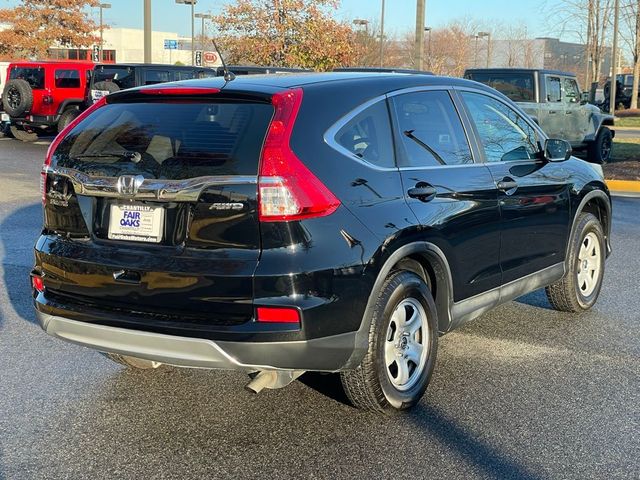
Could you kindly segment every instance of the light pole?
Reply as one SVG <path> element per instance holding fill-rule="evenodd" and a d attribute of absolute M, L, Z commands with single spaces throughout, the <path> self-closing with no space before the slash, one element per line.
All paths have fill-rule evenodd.
<path fill-rule="evenodd" d="M 414 54 L 416 59 L 414 63 L 418 70 L 423 70 L 424 66 L 424 45 L 425 23 L 425 18 L 426 0 L 417 0 L 416 5 L 416 22 Z"/>
<path fill-rule="evenodd" d="M 477 48 L 477 39 L 480 38 L 487 38 L 487 50 L 486 63 L 486 67 L 489 68 L 490 62 L 490 45 L 491 33 L 489 32 L 479 32 L 476 36 L 476 50 Z"/>
<path fill-rule="evenodd" d="M 151 0 L 144 0 L 144 63 L 152 63 L 152 40 L 151 11 Z"/>
<path fill-rule="evenodd" d="M 103 9 L 110 9 L 112 4 L 105 3 L 101 3 L 97 6 L 99 6 L 99 14 L 100 36 L 100 55 L 99 60 L 100 62 L 104 61 L 103 54 L 103 46 L 104 42 L 103 35 L 104 26 L 103 21 Z"/>
<path fill-rule="evenodd" d="M 196 65 L 195 64 L 195 5 L 197 4 L 197 0 L 175 0 L 177 4 L 183 4 L 191 6 L 191 48 L 192 66 Z"/>
<path fill-rule="evenodd" d="M 385 0 L 382 0 L 381 5 L 381 19 L 380 42 L 380 60 L 379 58 L 380 67 L 383 67 L 384 45 L 384 30 L 385 8 Z"/>
<path fill-rule="evenodd" d="M 610 85 L 611 85 L 610 92 L 609 107 L 611 115 L 615 115 L 617 88 L 617 72 L 619 64 L 618 59 L 618 40 L 619 34 L 618 30 L 619 24 L 619 0 L 615 0 L 614 7 L 613 41 L 612 60 L 612 71 Z"/>
<path fill-rule="evenodd" d="M 201 40 L 202 44 L 201 47 L 204 51 L 205 47 L 204 45 L 205 39 L 205 20 L 209 19 L 213 19 L 213 16 L 209 14 L 197 13 L 196 12 L 195 17 L 201 19 Z"/>
<path fill-rule="evenodd" d="M 431 68 L 431 37 L 432 27 L 425 27 L 424 31 L 428 33 L 428 50 L 427 48 L 428 54 L 429 64 L 429 68 Z"/>
<path fill-rule="evenodd" d="M 364 28 L 366 35 L 366 36 L 363 43 L 364 47 L 368 49 L 369 37 L 369 32 L 368 28 L 369 24 L 369 21 L 365 19 L 354 19 L 352 23 L 357 26 L 361 27 L 365 27 Z M 364 57 L 368 57 L 368 52 L 363 56 L 362 61 L 362 66 L 366 66 L 366 58 Z M 360 36 L 362 37 L 361 33 Z"/>

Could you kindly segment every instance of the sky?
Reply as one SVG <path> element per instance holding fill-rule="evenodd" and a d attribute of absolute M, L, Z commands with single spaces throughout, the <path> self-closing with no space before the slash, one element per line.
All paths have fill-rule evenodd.
<path fill-rule="evenodd" d="M 453 20 L 468 17 L 481 20 L 488 25 L 498 22 L 524 24 L 531 37 L 549 36 L 551 26 L 544 23 L 548 16 L 544 8 L 545 0 L 427 0 L 426 25 L 436 28 L 445 25 Z M 174 0 L 152 0 L 152 19 L 154 31 L 176 32 L 184 36 L 190 35 L 190 6 L 176 4 Z M 389 34 L 415 30 L 415 0 L 386 0 L 385 29 Z M 142 0 L 104 0 L 112 4 L 112 9 L 105 11 L 105 22 L 115 27 L 142 28 Z M 337 14 L 338 18 L 348 21 L 358 18 L 374 20 L 379 24 L 381 0 L 342 0 L 342 5 Z M 225 3 L 232 3 L 231 0 L 198 0 L 196 11 L 207 11 L 218 12 Z M 0 0 L 0 6 L 11 6 L 16 4 L 18 0 Z"/>

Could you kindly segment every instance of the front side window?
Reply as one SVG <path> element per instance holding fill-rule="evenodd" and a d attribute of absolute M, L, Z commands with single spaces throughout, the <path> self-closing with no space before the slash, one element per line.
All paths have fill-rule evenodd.
<path fill-rule="evenodd" d="M 11 80 L 16 79 L 20 79 L 24 80 L 28 82 L 32 89 L 45 89 L 45 73 L 43 68 L 37 67 L 30 67 L 26 68 L 20 67 L 15 67 L 10 70 L 9 79 Z"/>
<path fill-rule="evenodd" d="M 559 77 L 546 77 L 546 86 L 547 102 L 562 102 L 561 91 L 561 82 Z"/>
<path fill-rule="evenodd" d="M 80 72 L 77 70 L 55 70 L 55 88 L 80 88 L 81 84 L 80 79 Z"/>
<path fill-rule="evenodd" d="M 578 103 L 580 100 L 580 92 L 575 79 L 569 78 L 564 78 L 563 80 L 565 99 L 565 103 Z"/>
<path fill-rule="evenodd" d="M 535 130 L 527 123 L 521 115 L 505 104 L 486 95 L 468 92 L 463 92 L 462 96 L 478 132 L 479 138 L 484 149 L 485 157 L 487 162 L 513 161 L 534 159 L 538 157 L 539 149 Z"/>
<path fill-rule="evenodd" d="M 335 137 L 338 144 L 352 154 L 378 167 L 391 168 L 395 166 L 393 150 L 393 145 L 389 115 L 385 101 L 380 101 L 368 107 L 354 117 L 339 130 Z"/>
<path fill-rule="evenodd" d="M 400 167 L 419 167 L 443 165 L 455 165 L 473 163 L 469 145 L 460 119 L 449 94 L 445 91 L 426 91 L 403 94 L 393 97 L 392 105 L 397 126 L 396 133 L 398 148 L 398 163 Z"/>

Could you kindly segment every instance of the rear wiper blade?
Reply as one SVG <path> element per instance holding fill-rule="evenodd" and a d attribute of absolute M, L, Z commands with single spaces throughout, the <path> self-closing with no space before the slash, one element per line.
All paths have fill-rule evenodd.
<path fill-rule="evenodd" d="M 93 158 L 123 158 L 131 160 L 133 163 L 137 163 L 141 161 L 142 157 L 138 152 L 123 151 L 121 152 L 107 152 L 95 153 L 81 154 L 71 157 L 72 160 L 76 159 Z"/>
<path fill-rule="evenodd" d="M 403 132 L 404 135 L 409 138 L 415 142 L 434 156 L 434 157 L 440 164 L 445 165 L 446 163 L 439 154 L 428 145 L 421 140 L 412 133 L 416 130 L 408 130 Z"/>

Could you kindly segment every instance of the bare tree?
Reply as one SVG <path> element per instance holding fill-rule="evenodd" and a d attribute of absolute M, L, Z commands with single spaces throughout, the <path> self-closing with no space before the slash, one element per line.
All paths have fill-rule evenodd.
<path fill-rule="evenodd" d="M 640 77 L 640 0 L 626 0 L 621 7 L 621 20 L 620 37 L 625 48 L 631 55 L 634 75 L 633 90 L 630 109 L 638 109 L 638 92 Z"/>

